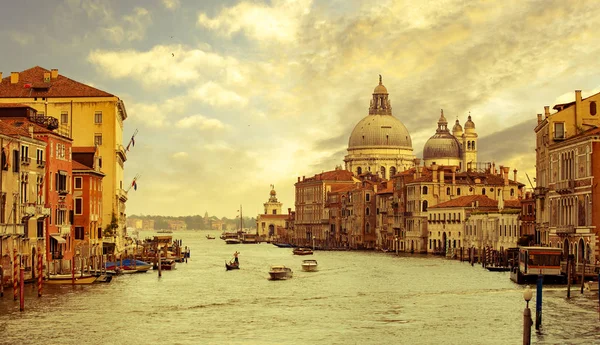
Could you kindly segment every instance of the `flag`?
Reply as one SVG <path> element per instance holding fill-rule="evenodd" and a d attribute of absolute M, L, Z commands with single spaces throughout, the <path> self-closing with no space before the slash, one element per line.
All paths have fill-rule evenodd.
<path fill-rule="evenodd" d="M 126 148 L 126 152 L 128 152 L 130 150 L 130 146 L 133 147 L 135 146 L 135 136 L 138 132 L 138 130 L 136 129 L 131 138 L 129 143 L 128 144 Z"/>
<path fill-rule="evenodd" d="M 134 180 L 132 185 L 135 191 L 136 189 L 137 191 L 137 184 L 135 180 Z"/>

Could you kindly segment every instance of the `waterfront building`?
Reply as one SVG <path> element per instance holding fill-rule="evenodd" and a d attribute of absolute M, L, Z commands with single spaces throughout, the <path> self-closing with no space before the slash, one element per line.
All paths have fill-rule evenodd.
<path fill-rule="evenodd" d="M 264 203 L 264 213 L 257 216 L 256 222 L 257 234 L 261 241 L 275 241 L 282 237 L 283 233 L 287 227 L 287 221 L 288 215 L 282 213 L 282 203 L 278 201 L 273 184 L 271 188 L 268 201 Z"/>
<path fill-rule="evenodd" d="M 100 260 L 100 256 L 104 253 L 102 240 L 103 234 L 100 225 L 102 222 L 102 181 L 105 175 L 100 171 L 96 147 L 73 147 L 73 158 L 72 163 L 73 179 L 72 183 L 73 203 L 73 232 L 74 234 L 73 243 L 75 250 L 75 254 L 83 258 L 89 258 L 92 260 L 89 264 L 95 268 L 99 268 Z"/>
<path fill-rule="evenodd" d="M 540 245 L 540 237 L 535 225 L 535 200 L 533 192 L 527 191 L 525 195 L 521 201 L 521 234 L 526 237 L 526 245 L 531 246 Z"/>
<path fill-rule="evenodd" d="M 326 215 L 327 213 L 329 220 L 329 235 L 326 240 L 332 247 L 337 248 L 345 247 L 349 242 L 348 233 L 346 226 L 345 212 L 347 212 L 346 206 L 346 200 L 348 196 L 347 192 L 355 188 L 354 185 L 334 185 L 327 195 L 324 210 Z"/>
<path fill-rule="evenodd" d="M 394 195 L 393 181 L 389 180 L 382 184 L 382 188 L 376 192 L 376 227 L 375 231 L 376 239 L 375 247 L 385 250 L 395 249 L 392 244 L 398 240 L 393 229 L 394 219 L 393 206 L 394 202 L 393 193 Z"/>
<path fill-rule="evenodd" d="M 368 173 L 359 176 L 360 182 L 356 183 L 354 187 L 347 192 L 346 202 L 342 201 L 342 210 L 345 215 L 345 228 L 348 233 L 349 247 L 355 249 L 374 249 L 375 247 L 377 238 L 376 229 L 377 216 L 376 211 L 376 195 L 379 185 L 382 183 L 382 179 L 376 175 Z"/>
<path fill-rule="evenodd" d="M 170 230 L 186 230 L 187 228 L 185 221 L 181 220 L 168 220 L 168 226 Z"/>
<path fill-rule="evenodd" d="M 391 102 L 388 98 L 389 94 L 380 77 L 379 84 L 374 89 L 368 115 L 358 122 L 354 128 L 349 138 L 348 153 L 344 159 L 346 170 L 353 172 L 356 176 L 369 172 L 376 174 L 383 178 L 388 178 L 413 166 L 414 156 L 410 133 L 402 122 L 392 115 Z"/>
<path fill-rule="evenodd" d="M 102 226 L 115 228 L 117 236 L 103 239 L 120 247 L 124 245 L 126 222 L 125 204 L 127 196 L 123 181 L 124 164 L 126 160 L 126 151 L 122 142 L 123 122 L 127 117 L 124 103 L 116 96 L 60 75 L 57 69 L 48 70 L 37 66 L 20 72 L 11 72 L 10 76 L 3 79 L 0 72 L 0 103 L 18 103 L 27 105 L 37 110 L 39 116 L 50 116 L 59 120 L 56 131 L 65 137 L 72 138 L 75 146 L 82 147 L 97 146 L 100 167 L 106 175 L 104 179 L 102 217 L 105 222 Z M 114 214 L 115 222 L 111 222 Z"/>
<path fill-rule="evenodd" d="M 313 240 L 318 244 L 325 243 L 326 233 L 335 233 L 338 229 L 331 229 L 329 223 L 329 216 L 325 212 L 325 203 L 327 199 L 327 194 L 337 187 L 335 186 L 352 185 L 358 181 L 350 171 L 344 170 L 338 167 L 334 170 L 320 173 L 308 178 L 302 177 L 298 177 L 298 181 L 295 185 L 295 206 L 296 212 L 294 218 L 294 232 L 293 237 L 298 244 L 307 245 L 313 245 Z"/>
<path fill-rule="evenodd" d="M 597 185 L 593 182 L 600 171 L 593 163 L 599 161 L 598 153 L 598 132 L 597 128 L 600 124 L 597 105 L 600 101 L 600 93 L 582 99 L 581 90 L 575 90 L 575 101 L 554 106 L 555 113 L 550 114 L 549 106 L 544 107 L 544 116 L 537 114 L 537 125 L 534 130 L 536 134 L 536 228 L 539 232 L 541 244 L 564 248 L 565 254 L 574 254 L 578 263 L 587 260 L 593 262 L 600 256 L 600 248 L 597 230 L 600 223 L 600 214 L 592 212 L 594 204 L 600 204 L 600 198 Z"/>
<path fill-rule="evenodd" d="M 38 254 L 42 254 L 42 260 L 45 260 L 44 218 L 49 216 L 49 209 L 45 207 L 44 201 L 43 182 L 45 171 L 45 159 L 46 143 L 34 137 L 33 128 L 23 121 L 17 125 L 10 121 L 0 120 L 0 143 L 1 151 L 0 184 L 1 188 L 0 201 L 0 266 L 5 268 L 4 281 L 0 283 L 6 283 L 12 275 L 12 264 L 13 256 L 16 250 L 20 262 L 26 270 L 25 279 L 35 278 L 37 273 Z M 23 105 L 5 105 L 0 107 L 0 117 L 8 115 L 21 115 L 26 116 L 34 111 Z"/>

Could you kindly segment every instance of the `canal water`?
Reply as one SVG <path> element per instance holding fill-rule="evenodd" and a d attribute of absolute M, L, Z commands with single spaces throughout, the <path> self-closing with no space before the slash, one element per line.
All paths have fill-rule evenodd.
<path fill-rule="evenodd" d="M 179 263 L 175 271 L 164 271 L 159 279 L 156 271 L 115 277 L 111 283 L 82 286 L 46 286 L 42 297 L 38 298 L 32 285 L 26 285 L 25 312 L 20 312 L 9 288 L 0 300 L 0 344 L 333 344 L 522 344 L 523 287 L 510 282 L 508 273 L 489 272 L 481 267 L 437 257 L 394 255 L 389 253 L 335 251 L 317 251 L 313 256 L 295 257 L 290 249 L 278 248 L 268 243 L 228 245 L 218 238 L 219 233 L 214 231 L 185 231 L 171 234 L 191 248 L 191 257 L 187 263 Z M 547 286 L 544 291 L 542 333 L 532 335 L 532 344 L 581 344 L 600 343 L 600 325 L 597 293 L 581 293 L 578 286 L 571 289 L 572 299 L 566 299 L 566 286 Z M 268 281 L 269 266 L 281 263 L 294 269 L 294 278 L 284 281 Z M 224 265 L 236 250 L 240 252 L 240 270 L 226 271 Z M 301 261 L 306 258 L 317 259 L 319 272 L 301 272 Z M 530 303 L 535 318 L 535 297 Z M 214 240 L 205 239 L 208 233 L 218 237 Z M 142 231 L 141 237 L 155 233 Z"/>

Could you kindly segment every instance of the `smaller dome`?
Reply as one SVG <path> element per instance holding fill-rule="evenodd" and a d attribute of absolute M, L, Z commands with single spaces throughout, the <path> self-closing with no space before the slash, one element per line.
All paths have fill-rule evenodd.
<path fill-rule="evenodd" d="M 388 94 L 388 92 L 386 88 L 382 83 L 382 77 L 383 76 L 379 75 L 379 83 L 374 90 L 373 94 Z"/>
<path fill-rule="evenodd" d="M 465 129 L 475 129 L 475 125 L 471 118 L 470 114 L 468 117 L 468 119 L 465 124 Z"/>
<path fill-rule="evenodd" d="M 439 158 L 453 158 L 460 159 L 461 157 L 460 145 L 457 139 L 451 135 L 446 133 L 437 133 L 429 139 L 426 143 L 424 147 L 423 154 L 423 159 L 427 160 Z"/>
<path fill-rule="evenodd" d="M 462 126 L 460 124 L 458 119 L 457 119 L 454 126 L 453 127 L 453 132 L 462 132 L 463 130 Z"/>

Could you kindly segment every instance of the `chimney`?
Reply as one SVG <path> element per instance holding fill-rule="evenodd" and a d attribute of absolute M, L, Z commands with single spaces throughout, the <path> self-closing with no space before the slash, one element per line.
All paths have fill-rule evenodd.
<path fill-rule="evenodd" d="M 45 83 L 49 83 L 50 81 L 50 72 L 44 72 L 44 81 Z"/>
<path fill-rule="evenodd" d="M 19 81 L 19 73 L 17 72 L 11 72 L 11 84 L 17 84 Z"/>
<path fill-rule="evenodd" d="M 51 77 L 52 79 L 56 79 L 58 76 L 58 69 L 51 69 Z"/>
<path fill-rule="evenodd" d="M 456 175 L 456 171 L 457 167 L 456 166 L 452 166 L 454 167 L 451 167 L 452 175 L 452 185 L 455 185 L 456 181 L 455 179 Z"/>
<path fill-rule="evenodd" d="M 537 120 L 538 124 L 542 122 L 542 114 L 537 114 Z"/>
<path fill-rule="evenodd" d="M 419 178 L 421 177 L 423 168 L 422 166 L 416 166 L 415 170 L 416 172 L 416 177 Z"/>
<path fill-rule="evenodd" d="M 291 208 L 288 208 L 288 214 L 291 214 Z"/>
<path fill-rule="evenodd" d="M 581 102 L 582 98 L 581 94 L 581 90 L 575 90 L 575 99 L 577 104 Z"/>
<path fill-rule="evenodd" d="M 548 118 L 550 115 L 549 106 L 544 106 L 545 114 L 545 118 Z"/>
<path fill-rule="evenodd" d="M 517 169 L 514 169 L 513 171 L 514 175 L 514 179 L 513 179 L 516 183 L 517 181 Z"/>
<path fill-rule="evenodd" d="M 499 172 L 500 176 L 504 178 L 504 168 L 501 164 L 499 167 Z"/>
<path fill-rule="evenodd" d="M 444 168 L 440 169 L 440 184 L 444 184 L 445 182 L 444 173 L 444 169 L 442 169 Z"/>
<path fill-rule="evenodd" d="M 299 175 L 298 178 L 298 182 L 300 182 L 301 181 Z"/>
<path fill-rule="evenodd" d="M 438 166 L 434 164 L 432 166 L 431 164 L 432 174 L 433 182 L 437 182 L 438 175 L 437 170 L 438 170 Z"/>
<path fill-rule="evenodd" d="M 0 74 L 0 84 L 2 80 L 2 76 L 3 74 L 1 71 Z"/>
<path fill-rule="evenodd" d="M 305 175 L 303 175 L 302 180 L 303 182 L 305 179 Z"/>
<path fill-rule="evenodd" d="M 508 179 L 509 167 L 503 167 L 503 175 L 502 173 L 504 180 L 504 184 L 506 185 L 510 184 L 508 182 Z"/>
<path fill-rule="evenodd" d="M 34 126 L 31 124 L 30 123 L 28 130 L 29 128 L 29 133 L 31 138 L 35 137 L 34 136 Z"/>

